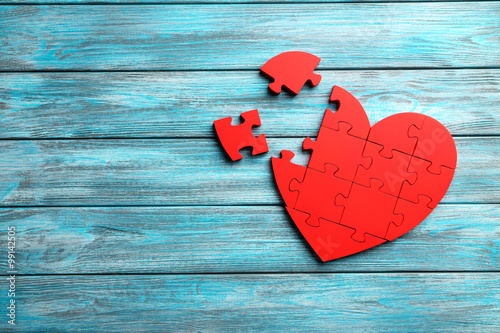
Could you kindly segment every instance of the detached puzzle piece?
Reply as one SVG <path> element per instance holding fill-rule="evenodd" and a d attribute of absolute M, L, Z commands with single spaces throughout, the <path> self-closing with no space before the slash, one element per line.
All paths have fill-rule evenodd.
<path fill-rule="evenodd" d="M 372 162 L 368 170 L 361 166 L 359 167 L 354 180 L 355 183 L 370 187 L 370 179 L 379 179 L 383 184 L 379 191 L 398 197 L 403 183 L 405 180 L 411 184 L 415 183 L 418 174 L 408 172 L 408 167 L 410 163 L 411 156 L 397 151 L 393 151 L 393 158 L 387 158 L 379 154 L 383 148 L 383 146 L 367 141 L 364 149 L 363 156 L 370 157 Z"/>
<path fill-rule="evenodd" d="M 388 228 L 385 238 L 386 240 L 391 241 L 401 236 L 414 228 L 428 216 L 433 210 L 427 206 L 431 203 L 431 198 L 419 194 L 417 204 L 400 198 L 398 198 L 394 212 L 394 214 L 401 215 L 403 218 L 401 223 L 391 223 Z"/>
<path fill-rule="evenodd" d="M 394 150 L 410 155 L 413 155 L 417 142 L 417 138 L 411 137 L 408 134 L 410 127 L 415 126 L 421 128 L 425 118 L 429 117 L 418 113 L 399 113 L 386 118 L 373 125 L 368 136 L 368 141 L 381 145 L 385 148 L 379 153 L 384 157 L 391 158 Z"/>
<path fill-rule="evenodd" d="M 370 122 L 364 109 L 358 100 L 351 94 L 339 86 L 333 86 L 329 101 L 338 103 L 338 110 L 334 112 L 328 108 L 325 112 L 324 117 L 322 122 L 322 126 L 335 130 L 339 130 L 339 123 L 347 123 L 352 127 L 348 130 L 348 134 L 363 139 L 367 139 L 370 129 Z"/>
<path fill-rule="evenodd" d="M 417 180 L 412 184 L 404 182 L 399 197 L 406 200 L 416 203 L 419 203 L 418 195 L 424 195 L 430 198 L 429 208 L 435 208 L 444 196 L 446 193 L 454 175 L 454 169 L 443 167 L 440 168 L 440 174 L 433 174 L 427 169 L 431 166 L 431 162 L 412 156 L 408 170 L 417 174 Z"/>
<path fill-rule="evenodd" d="M 314 73 L 314 71 L 321 59 L 318 57 L 305 52 L 293 51 L 282 53 L 268 60 L 261 68 L 262 72 L 274 79 L 273 83 L 269 84 L 269 89 L 279 95 L 283 86 L 290 90 L 293 94 L 297 95 L 304 85 L 305 83 L 309 81 L 313 87 L 319 84 L 321 80 L 321 76 Z"/>
<path fill-rule="evenodd" d="M 307 137 L 303 143 L 303 149 L 308 150 L 313 150 L 307 167 L 313 169 L 323 172 L 326 164 L 332 164 L 338 167 L 339 170 L 336 172 L 336 176 L 345 180 L 353 181 L 359 164 L 366 168 L 370 166 L 371 161 L 369 157 L 363 157 L 362 155 L 366 141 L 347 134 L 350 125 L 346 123 L 340 123 L 337 131 L 323 126 L 320 128 L 316 142 Z"/>
<path fill-rule="evenodd" d="M 240 114 L 245 121 L 239 125 L 232 126 L 232 118 L 228 117 L 214 121 L 215 130 L 223 147 L 229 156 L 234 161 L 238 160 L 242 158 L 242 156 L 238 151 L 245 147 L 253 147 L 252 154 L 253 155 L 264 153 L 269 151 L 264 133 L 256 137 L 252 133 L 252 127 L 261 125 L 259 114 L 257 109 Z"/>
<path fill-rule="evenodd" d="M 402 221 L 402 215 L 394 215 L 394 209 L 398 198 L 379 191 L 383 183 L 375 179 L 370 180 L 371 187 L 367 187 L 353 183 L 349 196 L 345 197 L 341 195 L 337 195 L 335 203 L 340 206 L 344 206 L 344 211 L 339 224 L 355 229 L 356 233 L 352 236 L 355 241 L 362 242 L 366 241 L 366 234 L 381 238 L 385 238 L 389 224 L 393 223 L 400 225 Z"/>
<path fill-rule="evenodd" d="M 273 157 L 271 158 L 273 170 L 278 188 L 283 199 L 288 207 L 294 208 L 299 194 L 297 191 L 290 191 L 290 184 L 293 179 L 299 182 L 303 182 L 306 171 L 306 167 L 292 163 L 291 159 L 295 156 L 293 152 L 284 149 L 281 153 L 281 158 L 277 158 Z"/>
<path fill-rule="evenodd" d="M 289 213 L 299 230 L 306 240 L 323 262 L 343 257 L 369 249 L 385 242 L 383 239 L 367 235 L 364 242 L 359 242 L 355 241 L 350 237 L 354 234 L 355 230 L 336 223 L 326 221 L 315 227 L 308 224 L 309 214 L 287 207 Z"/>
<path fill-rule="evenodd" d="M 339 222 L 342 215 L 342 207 L 335 206 L 335 197 L 339 194 L 346 196 L 348 195 L 351 187 L 351 182 L 336 177 L 337 167 L 332 165 L 325 165 L 326 172 L 320 172 L 316 170 L 308 168 L 305 175 L 303 183 L 293 179 L 290 185 L 290 190 L 299 192 L 298 198 L 296 202 L 295 209 L 308 213 L 310 216 L 306 223 L 312 226 L 320 226 L 320 218 L 335 222 Z"/>
<path fill-rule="evenodd" d="M 457 155 L 455 144 L 453 138 L 447 129 L 438 121 L 430 117 L 426 117 L 420 129 L 416 126 L 411 126 L 409 130 L 409 136 L 417 139 L 416 147 L 414 152 L 414 156 L 430 161 L 429 171 L 439 175 L 441 166 L 453 169 L 456 169 Z"/>

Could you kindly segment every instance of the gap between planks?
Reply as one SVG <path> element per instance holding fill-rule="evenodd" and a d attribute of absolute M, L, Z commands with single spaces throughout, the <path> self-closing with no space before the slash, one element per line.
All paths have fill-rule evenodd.
<path fill-rule="evenodd" d="M 172 140 L 200 140 L 213 139 L 218 140 L 216 136 L 179 137 L 157 136 L 139 136 L 135 137 L 127 136 L 122 137 L 120 136 L 92 137 L 81 136 L 83 137 L 56 137 L 38 138 L 22 137 L 0 138 L 0 141 L 67 141 L 90 140 L 165 140 L 165 141 Z M 451 136 L 454 138 L 496 138 L 500 137 L 500 134 L 456 134 Z M 301 135 L 295 136 L 265 135 L 267 139 L 302 139 L 306 136 Z M 316 136 L 310 136 L 311 139 L 316 139 Z"/>
<path fill-rule="evenodd" d="M 39 277 L 52 276 L 56 277 L 73 276 L 219 276 L 227 276 L 278 275 L 308 275 L 312 276 L 317 275 L 336 275 L 340 274 L 349 275 L 362 275 L 367 274 L 371 275 L 404 274 L 434 275 L 463 274 L 481 274 L 483 275 L 500 273 L 500 270 L 480 271 L 482 270 L 452 271 L 448 271 L 442 270 L 438 271 L 428 270 L 430 271 L 418 270 L 404 270 L 386 271 L 382 270 L 378 271 L 343 271 L 316 271 L 312 272 L 306 271 L 291 271 L 241 272 L 185 272 L 179 273 L 171 272 L 167 273 L 157 272 L 153 273 L 129 272 L 93 273 L 45 273 L 25 274 L 27 273 L 16 274 L 16 276 L 31 277 Z M 0 277 L 7 276 L 11 276 L 8 274 L 1 273 Z"/>
<path fill-rule="evenodd" d="M 95 70 L 91 69 L 73 69 L 63 70 L 59 69 L 19 70 L 12 70 L 0 69 L 0 74 L 17 73 L 43 73 L 96 73 L 161 73 L 184 72 L 188 73 L 205 72 L 252 72 L 259 71 L 260 67 L 251 68 L 245 67 L 240 68 L 225 68 L 203 69 L 129 69 L 99 69 Z M 362 67 L 322 67 L 320 64 L 315 70 L 326 71 L 344 71 L 348 72 L 353 71 L 409 71 L 448 70 L 490 70 L 500 69 L 500 66 L 464 66 L 458 67 L 454 66 L 430 67 L 423 66 L 417 67 Z M 485 0 L 483 1 L 500 2 L 497 0 Z"/>
<path fill-rule="evenodd" d="M 301 0 L 297 1 L 292 0 L 288 1 L 250 1 L 246 0 L 240 1 L 209 1 L 159 1 L 149 1 L 139 2 L 135 1 L 125 2 L 127 1 L 120 2 L 107 0 L 103 1 L 96 0 L 96 1 L 91 0 L 78 2 L 71 1 L 65 2 L 60 0 L 54 1 L 46 0 L 48 1 L 30 2 L 17 2 L 13 1 L 7 2 L 0 2 L 0 6 L 6 5 L 27 6 L 37 6 L 41 5 L 50 6 L 75 6 L 79 5 L 94 6 L 102 6 L 106 5 L 121 6 L 154 5 L 176 6 L 205 5 L 266 5 L 270 4 L 277 5 L 289 5 L 332 4 L 364 4 L 381 3 L 385 4 L 398 3 L 404 4 L 405 3 L 452 3 L 475 2 L 494 2 L 499 0 L 412 0 L 392 0 L 368 0 L 364 1 L 356 0 L 351 1 L 345 0 L 333 1 L 329 0 L 325 1 L 305 1 Z"/>

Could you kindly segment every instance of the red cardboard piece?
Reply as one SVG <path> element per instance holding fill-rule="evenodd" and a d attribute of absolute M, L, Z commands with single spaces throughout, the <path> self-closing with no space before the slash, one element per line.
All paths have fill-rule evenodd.
<path fill-rule="evenodd" d="M 316 142 L 307 137 L 303 143 L 303 150 L 313 150 L 307 167 L 313 169 L 323 172 L 326 164 L 330 164 L 335 165 L 338 169 L 335 176 L 349 181 L 353 181 L 357 170 L 357 166 L 362 165 L 367 168 L 371 162 L 371 158 L 362 156 L 366 141 L 350 135 L 348 135 L 348 129 L 352 127 L 346 123 L 341 123 L 338 130 L 333 130 L 329 128 L 321 126 Z"/>
<path fill-rule="evenodd" d="M 429 171 L 435 174 L 440 174 L 440 167 L 446 167 L 452 169 L 456 169 L 457 155 L 454 140 L 448 131 L 443 125 L 433 118 L 427 117 L 424 121 L 421 128 L 412 125 L 409 129 L 409 136 L 417 138 L 417 142 L 414 153 L 414 156 L 432 162 L 429 167 Z"/>
<path fill-rule="evenodd" d="M 306 212 L 311 216 L 306 222 L 312 226 L 320 226 L 320 218 L 334 222 L 339 222 L 342 215 L 342 207 L 337 207 L 334 202 L 337 195 L 348 195 L 351 187 L 352 183 L 343 179 L 336 177 L 337 167 L 332 165 L 326 165 L 326 172 L 320 172 L 316 170 L 308 168 L 305 175 L 303 183 L 293 179 L 290 184 L 290 190 L 295 191 L 299 191 L 299 195 L 295 205 L 295 209 Z"/>
<path fill-rule="evenodd" d="M 417 138 L 408 136 L 409 128 L 415 126 L 421 129 L 424 119 L 429 118 L 430 117 L 417 113 L 399 113 L 386 118 L 372 126 L 368 137 L 368 141 L 381 145 L 384 147 L 380 152 L 381 155 L 388 158 L 391 158 L 394 150 L 410 155 L 412 155 L 415 149 L 417 142 Z"/>
<path fill-rule="evenodd" d="M 299 230 L 306 240 L 323 262 L 343 257 L 354 254 L 384 243 L 387 240 L 367 235 L 365 242 L 357 242 L 350 237 L 355 233 L 355 230 L 332 222 L 324 221 L 318 226 L 314 227 L 306 222 L 309 218 L 309 214 L 287 207 L 287 210 Z"/>
<path fill-rule="evenodd" d="M 276 182 L 281 195 L 287 206 L 294 207 L 298 196 L 298 191 L 290 191 L 290 183 L 294 180 L 302 183 L 306 172 L 306 167 L 292 163 L 291 160 L 294 156 L 293 152 L 284 149 L 281 153 L 281 158 L 272 157 L 271 160 Z"/>
<path fill-rule="evenodd" d="M 300 92 L 305 83 L 309 81 L 313 87 L 319 84 L 321 80 L 321 76 L 313 72 L 321 60 L 320 58 L 309 53 L 296 51 L 282 53 L 270 59 L 261 67 L 261 71 L 275 80 L 269 84 L 269 89 L 279 95 L 283 86 L 296 95 Z"/>
<path fill-rule="evenodd" d="M 429 169 L 432 163 L 414 156 L 411 159 L 408 170 L 417 174 L 417 180 L 412 184 L 405 182 L 403 185 L 399 197 L 406 200 L 416 203 L 419 203 L 418 195 L 424 195 L 430 198 L 429 208 L 435 208 L 447 191 L 448 188 L 454 175 L 454 170 L 447 167 L 441 167 L 439 174 L 430 173 Z"/>
<path fill-rule="evenodd" d="M 322 123 L 322 126 L 335 130 L 339 130 L 339 123 L 345 123 L 351 127 L 347 132 L 348 134 L 365 140 L 369 134 L 370 128 L 370 123 L 365 111 L 359 101 L 351 94 L 349 92 L 338 86 L 333 86 L 329 101 L 338 103 L 338 108 L 336 113 L 329 109 L 326 110 Z"/>
<path fill-rule="evenodd" d="M 353 239 L 360 242 L 364 242 L 367 233 L 380 238 L 384 238 L 390 223 L 394 223 L 400 225 L 402 221 L 402 216 L 398 215 L 394 215 L 394 209 L 398 198 L 380 191 L 383 183 L 376 179 L 371 179 L 369 187 L 356 184 L 353 185 L 349 196 L 337 195 L 335 203 L 345 207 L 340 223 L 357 231 L 353 235 Z"/>
<path fill-rule="evenodd" d="M 391 223 L 388 228 L 385 238 L 386 240 L 391 241 L 399 237 L 413 229 L 415 227 L 429 215 L 433 211 L 428 206 L 431 201 L 430 198 L 423 195 L 418 195 L 418 203 L 414 203 L 400 198 L 399 197 L 394 210 L 394 214 L 400 215 L 403 218 L 399 222 Z"/>
<path fill-rule="evenodd" d="M 415 183 L 418 175 L 414 172 L 409 172 L 408 167 L 410 163 L 411 156 L 397 151 L 393 151 L 393 157 L 389 158 L 380 155 L 380 152 L 383 148 L 383 146 L 367 141 L 364 149 L 363 156 L 370 157 L 372 161 L 368 169 L 359 165 L 354 181 L 356 183 L 370 188 L 370 179 L 377 179 L 383 183 L 379 190 L 383 192 L 396 197 L 399 195 L 403 182 L 407 181 L 411 184 Z"/>
<path fill-rule="evenodd" d="M 269 151 L 264 133 L 256 137 L 252 133 L 252 127 L 261 125 L 259 114 L 257 109 L 240 114 L 244 120 L 243 124 L 232 126 L 232 117 L 228 117 L 214 121 L 214 126 L 220 141 L 223 147 L 229 156 L 233 161 L 241 159 L 243 157 L 238 151 L 245 147 L 253 147 L 252 154 L 253 155 L 264 153 Z"/>

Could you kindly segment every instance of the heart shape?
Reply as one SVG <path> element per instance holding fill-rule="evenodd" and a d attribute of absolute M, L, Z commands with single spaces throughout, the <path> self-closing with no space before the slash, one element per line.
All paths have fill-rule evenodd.
<path fill-rule="evenodd" d="M 362 251 L 399 237 L 412 229 L 428 216 L 444 196 L 453 178 L 457 157 L 455 144 L 451 135 L 443 125 L 431 117 L 416 113 L 402 113 L 389 116 L 371 127 L 367 115 L 358 100 L 344 89 L 334 85 L 329 102 L 337 102 L 339 106 L 337 112 L 326 110 L 316 141 L 306 138 L 302 149 L 313 150 L 307 168 L 290 162 L 294 155 L 291 151 L 283 150 L 281 158 L 271 158 L 276 183 L 292 219 L 309 244 L 323 261 L 332 260 Z"/>

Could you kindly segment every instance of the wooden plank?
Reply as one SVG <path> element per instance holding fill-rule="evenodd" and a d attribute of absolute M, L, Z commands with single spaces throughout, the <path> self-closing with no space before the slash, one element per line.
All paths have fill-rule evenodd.
<path fill-rule="evenodd" d="M 500 86 L 493 83 L 500 82 L 500 70 L 409 70 L 393 71 L 384 70 L 380 71 L 319 71 L 323 78 L 323 83 L 313 89 L 306 88 L 297 98 L 285 93 L 278 96 L 269 94 L 267 88 L 269 80 L 255 72 L 161 72 L 107 73 L 0 73 L 0 123 L 2 128 L 0 138 L 81 138 L 106 137 L 215 137 L 211 124 L 214 120 L 229 116 L 237 118 L 241 112 L 259 108 L 263 125 L 260 130 L 268 136 L 314 136 L 320 123 L 326 106 L 334 109 L 336 105 L 328 105 L 328 99 L 332 85 L 336 84 L 352 92 L 361 101 L 372 123 L 398 112 L 417 112 L 433 116 L 447 126 L 452 134 L 481 135 L 500 134 Z"/>
<path fill-rule="evenodd" d="M 248 156 L 236 163 L 230 162 L 216 140 L 197 139 L 145 140 L 49 140 L 27 141 L 0 141 L 0 171 L 3 176 L 0 185 L 1 206 L 118 205 L 202 205 L 281 204 L 271 171 L 270 156 L 278 156 L 282 148 L 298 152 L 297 163 L 306 164 L 309 154 L 301 152 L 302 138 L 291 139 L 269 139 L 270 152 L 253 157 Z M 500 137 L 475 138 L 456 138 L 459 160 L 456 174 L 448 193 L 442 201 L 448 203 L 500 203 L 500 166 L 497 161 L 500 154 Z"/>
<path fill-rule="evenodd" d="M 424 273 L 383 274 L 319 274 L 245 275 L 182 275 L 18 276 L 16 328 L 22 331 L 131 331 L 208 332 L 287 331 L 322 332 L 339 332 L 348 327 L 350 331 L 402 332 L 413 331 L 440 332 L 496 332 L 500 330 L 500 300 L 499 273 Z M 7 293 L 1 293 L 2 304 L 7 304 Z"/>
<path fill-rule="evenodd" d="M 157 5 L 105 6 L 0 6 L 0 34 L 4 36 L 0 58 L 0 70 L 130 70 L 257 69 L 274 55 L 289 50 L 302 49 L 322 57 L 321 68 L 389 68 L 499 66 L 500 42 L 495 36 L 500 27 L 498 16 L 500 1 L 487 2 L 382 3 L 376 4 L 351 3 L 320 4 L 188 5 L 163 6 Z"/>
<path fill-rule="evenodd" d="M 5 231 L 9 225 L 16 228 L 18 255 L 17 274 L 69 274 L 136 273 L 203 273 L 342 272 L 419 271 L 500 271 L 499 244 L 500 234 L 498 223 L 500 216 L 500 205 L 456 205 L 442 204 L 426 220 L 409 233 L 397 240 L 356 255 L 324 264 L 317 258 L 294 226 L 284 208 L 279 206 L 175 207 L 136 207 L 0 209 L 0 224 Z M 0 272 L 8 271 L 6 261 L 0 261 Z"/>
<path fill-rule="evenodd" d="M 54 4 L 61 5 L 68 4 L 121 4 L 125 5 L 130 4 L 137 4 L 137 0 L 39 0 L 35 1 L 31 0 L 1 0 L 0 4 Z M 146 2 L 151 5 L 152 4 L 249 4 L 276 3 L 276 1 L 270 0 L 155 0 Z M 280 0 L 279 3 L 306 3 L 344 3 L 355 2 L 374 3 L 381 2 L 381 0 Z M 391 0 L 391 2 L 418 2 L 422 1 L 443 2 L 450 1 L 448 0 Z M 489 0 L 474 0 L 474 2 L 481 1 L 491 1 Z M 470 0 L 453 0 L 456 1 L 472 1 Z"/>

